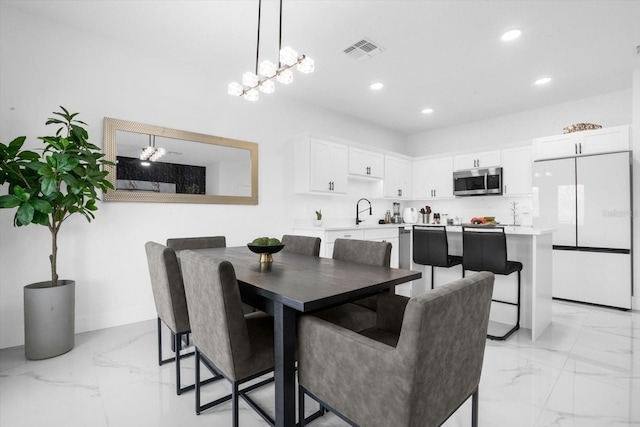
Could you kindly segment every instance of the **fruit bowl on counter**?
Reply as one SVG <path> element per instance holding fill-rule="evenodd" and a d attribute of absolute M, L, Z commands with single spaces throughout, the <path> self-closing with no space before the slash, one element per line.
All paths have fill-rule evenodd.
<path fill-rule="evenodd" d="M 269 263 L 273 262 L 272 254 L 276 253 L 283 249 L 285 245 L 280 242 L 277 238 L 260 237 L 255 239 L 250 243 L 247 244 L 247 247 L 253 252 L 260 255 L 260 263 Z"/>
<path fill-rule="evenodd" d="M 471 218 L 470 223 L 470 224 L 475 225 L 485 225 L 489 226 L 494 225 L 494 226 L 499 224 L 499 223 L 495 221 L 495 217 L 493 216 L 486 216 L 484 217 L 475 217 Z"/>

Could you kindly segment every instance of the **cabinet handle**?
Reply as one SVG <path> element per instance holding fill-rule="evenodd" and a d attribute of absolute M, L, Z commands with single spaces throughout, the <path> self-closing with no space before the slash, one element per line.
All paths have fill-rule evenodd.
<path fill-rule="evenodd" d="M 579 145 L 579 153 L 582 154 L 582 147 L 580 142 Z"/>
<path fill-rule="evenodd" d="M 352 237 L 352 235 L 350 234 L 346 234 L 342 236 L 346 238 Z"/>
<path fill-rule="evenodd" d="M 578 145 L 576 144 L 574 144 L 575 154 L 578 154 Z"/>
<path fill-rule="evenodd" d="M 371 174 L 371 170 L 369 169 L 371 169 L 368 165 L 366 168 L 366 174 L 369 175 Z"/>
<path fill-rule="evenodd" d="M 437 191 L 438 190 L 434 189 L 433 192 L 434 197 L 436 197 Z"/>
<path fill-rule="evenodd" d="M 402 196 L 402 189 L 398 189 L 398 196 Z"/>
<path fill-rule="evenodd" d="M 504 185 L 504 193 L 507 194 L 507 187 L 508 186 Z"/>

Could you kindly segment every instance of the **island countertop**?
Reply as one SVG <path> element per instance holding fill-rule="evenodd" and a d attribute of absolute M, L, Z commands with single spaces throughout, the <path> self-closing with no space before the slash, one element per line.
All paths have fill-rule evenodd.
<path fill-rule="evenodd" d="M 380 229 L 399 228 L 412 229 L 414 225 L 421 226 L 439 226 L 436 224 L 412 224 L 402 223 L 400 224 L 361 224 L 357 226 L 353 225 L 319 226 L 296 226 L 295 229 L 298 230 L 335 231 L 358 230 L 371 230 Z M 526 226 L 499 225 L 496 227 L 503 227 L 505 231 L 505 234 L 526 235 L 540 235 L 549 234 L 556 230 L 553 229 L 537 228 Z M 446 226 L 447 232 L 462 232 L 462 226 Z M 476 226 L 479 228 L 490 228 L 493 226 Z M 470 223 L 468 226 L 472 226 Z"/>

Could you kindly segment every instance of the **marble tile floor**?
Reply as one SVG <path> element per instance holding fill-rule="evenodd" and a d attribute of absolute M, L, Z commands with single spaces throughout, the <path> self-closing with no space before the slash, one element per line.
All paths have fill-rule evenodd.
<path fill-rule="evenodd" d="M 552 325 L 537 342 L 532 344 L 528 330 L 519 331 L 506 342 L 487 341 L 480 391 L 479 423 L 481 427 L 532 426 L 573 427 L 640 426 L 640 312 L 626 312 L 554 301 Z M 76 348 L 64 355 L 43 361 L 25 361 L 22 347 L 0 350 L 0 427 L 45 426 L 83 427 L 122 426 L 151 427 L 166 426 L 229 426 L 231 422 L 230 403 L 224 404 L 197 417 L 194 412 L 194 392 L 175 395 L 173 363 L 158 368 L 156 360 L 155 320 L 76 335 Z M 470 426 L 470 403 L 466 402 L 446 423 L 446 427 Z M 241 401 L 240 423 L 244 427 L 266 426 L 263 421 Z M 254 392 L 252 396 L 269 411 L 273 413 L 273 384 Z M 344 426 L 343 422 L 330 413 L 310 424 L 319 427 Z M 229 392 L 228 383 L 218 382 L 205 387 L 209 397 Z M 193 378 L 193 359 L 189 358 L 184 363 L 183 379 Z M 307 407 L 312 412 L 315 406 L 308 402 Z"/>

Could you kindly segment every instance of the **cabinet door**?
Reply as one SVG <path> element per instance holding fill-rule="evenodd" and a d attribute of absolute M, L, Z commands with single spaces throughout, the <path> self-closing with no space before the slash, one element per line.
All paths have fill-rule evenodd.
<path fill-rule="evenodd" d="M 631 200 L 630 156 L 629 152 L 614 153 L 580 157 L 576 161 L 577 192 L 578 246 L 623 249 L 631 249 L 631 226 L 630 222 Z"/>
<path fill-rule="evenodd" d="M 503 195 L 528 195 L 532 193 L 532 148 L 528 146 L 504 150 L 502 152 L 503 182 Z"/>
<path fill-rule="evenodd" d="M 480 152 L 456 156 L 454 158 L 454 170 L 458 170 L 471 169 L 481 167 L 495 167 L 501 165 L 501 155 L 499 150 L 492 151 Z"/>
<path fill-rule="evenodd" d="M 346 193 L 347 187 L 348 152 L 346 146 L 326 141 L 315 139 L 310 140 L 309 158 L 310 166 L 310 175 L 309 179 L 310 187 L 310 191 L 316 192 L 337 193 Z"/>
<path fill-rule="evenodd" d="M 424 199 L 428 200 L 448 198 L 453 197 L 453 180 L 452 176 L 453 170 L 453 157 L 443 157 L 441 158 L 424 159 L 414 162 L 413 167 L 413 186 L 414 190 L 413 199 Z"/>
<path fill-rule="evenodd" d="M 617 151 L 629 150 L 629 126 L 619 126 L 617 127 L 606 128 L 590 131 L 586 131 L 582 134 L 579 149 L 579 154 L 593 154 Z"/>
<path fill-rule="evenodd" d="M 397 198 L 406 198 L 411 197 L 412 177 L 412 173 L 411 162 L 407 160 L 388 156 L 385 156 L 385 171 L 383 189 L 383 193 L 384 197 Z"/>
<path fill-rule="evenodd" d="M 576 139 L 573 134 L 568 134 L 564 135 L 559 135 L 541 138 L 537 138 L 533 140 L 534 150 L 534 159 L 542 159 L 564 157 L 573 156 L 577 154 Z"/>
<path fill-rule="evenodd" d="M 373 178 L 382 178 L 384 173 L 384 155 L 382 154 L 354 147 L 349 147 L 349 174 L 354 175 Z"/>
<path fill-rule="evenodd" d="M 553 245 L 576 246 L 576 199 L 575 176 L 575 157 L 535 162 L 533 166 L 533 215 L 534 227 L 541 228 L 549 228 L 557 230 L 553 234 Z"/>

